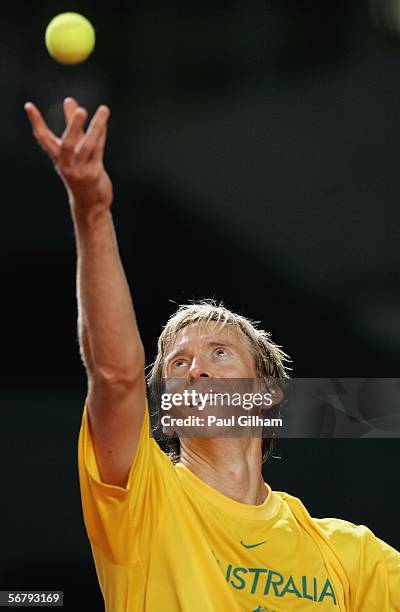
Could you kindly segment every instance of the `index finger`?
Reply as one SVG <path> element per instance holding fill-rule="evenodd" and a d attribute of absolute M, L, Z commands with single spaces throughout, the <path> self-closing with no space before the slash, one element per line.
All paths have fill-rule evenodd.
<path fill-rule="evenodd" d="M 75 111 L 78 107 L 78 103 L 75 99 L 71 97 L 68 97 L 64 99 L 63 104 L 64 115 L 66 124 L 68 124 L 71 120 L 73 116 Z"/>
<path fill-rule="evenodd" d="M 27 102 L 24 107 L 30 121 L 33 130 L 33 134 L 54 161 L 58 156 L 60 147 L 60 141 L 49 128 L 46 123 L 37 107 L 31 102 Z"/>
<path fill-rule="evenodd" d="M 77 157 L 80 162 L 87 161 L 92 155 L 96 147 L 96 145 L 101 135 L 105 128 L 110 115 L 110 109 L 105 105 L 100 105 L 93 117 L 90 123 L 87 131 L 85 137 L 81 140 L 76 149 Z"/>

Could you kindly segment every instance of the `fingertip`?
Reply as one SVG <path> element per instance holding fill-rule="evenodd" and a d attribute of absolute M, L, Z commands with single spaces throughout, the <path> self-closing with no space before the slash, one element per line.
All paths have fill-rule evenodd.
<path fill-rule="evenodd" d="M 87 117 L 88 113 L 86 109 L 83 107 L 78 107 L 75 112 L 80 118 Z"/>
<path fill-rule="evenodd" d="M 29 101 L 24 104 L 24 110 L 28 118 L 31 122 L 35 119 L 35 114 L 36 112 L 36 116 L 40 115 L 37 110 L 35 106 L 32 102 Z"/>
<path fill-rule="evenodd" d="M 71 97 L 73 96 L 69 96 L 65 98 L 64 99 L 64 104 L 77 103 L 75 99 L 75 98 Z"/>
<path fill-rule="evenodd" d="M 101 106 L 100 104 L 99 110 L 101 110 L 101 112 L 108 116 L 110 116 L 111 112 L 110 109 L 107 105 L 103 104 Z"/>

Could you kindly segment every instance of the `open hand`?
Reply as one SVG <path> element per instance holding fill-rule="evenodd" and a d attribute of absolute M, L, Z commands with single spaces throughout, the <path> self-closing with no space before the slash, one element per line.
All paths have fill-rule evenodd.
<path fill-rule="evenodd" d="M 64 103 L 64 112 L 66 123 L 66 129 L 60 139 L 50 130 L 37 107 L 32 102 L 27 102 L 24 107 L 32 126 L 34 136 L 52 160 L 58 173 L 65 184 L 73 211 L 77 213 L 86 213 L 103 209 L 108 209 L 111 205 L 113 197 L 112 183 L 103 165 L 103 157 L 107 132 L 107 125 L 110 114 L 109 108 L 104 105 L 99 106 L 90 123 L 86 133 L 83 128 L 87 117 L 87 111 L 72 98 L 65 98 Z"/>

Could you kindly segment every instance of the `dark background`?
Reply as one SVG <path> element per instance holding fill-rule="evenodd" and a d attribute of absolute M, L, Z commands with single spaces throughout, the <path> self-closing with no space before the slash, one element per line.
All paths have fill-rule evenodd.
<path fill-rule="evenodd" d="M 310 0 L 217 1 L 55 2 L 24 3 L 17 1 L 3 6 L 0 27 L 1 87 L 1 196 L 0 249 L 2 284 L 1 497 L 0 589 L 63 589 L 66 609 L 103 610 L 81 512 L 76 461 L 76 446 L 86 385 L 76 337 L 75 254 L 72 228 L 63 185 L 32 137 L 22 104 L 29 99 L 38 104 L 53 130 L 63 131 L 62 98 L 72 94 L 92 113 L 100 102 L 109 104 L 112 111 L 106 160 L 115 188 L 114 216 L 124 265 L 128 276 L 149 365 L 154 357 L 158 333 L 178 303 L 211 296 L 262 324 L 292 357 L 295 376 L 397 377 L 400 342 L 399 229 L 400 3 L 394 0 L 317 3 Z M 265 470 L 265 478 L 275 488 L 299 496 L 313 516 L 334 516 L 365 524 L 394 547 L 400 548 L 398 475 L 400 452 L 398 439 L 282 441 Z M 73 9 L 87 16 L 96 27 L 97 43 L 93 56 L 80 66 L 60 66 L 46 54 L 43 32 L 53 15 Z"/>

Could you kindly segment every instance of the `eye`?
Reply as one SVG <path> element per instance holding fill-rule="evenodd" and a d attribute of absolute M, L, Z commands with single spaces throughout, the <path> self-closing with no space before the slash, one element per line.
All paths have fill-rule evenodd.
<path fill-rule="evenodd" d="M 227 351 L 224 348 L 220 347 L 215 349 L 214 354 L 218 356 L 219 357 L 223 357 L 227 355 Z"/>
<path fill-rule="evenodd" d="M 181 359 L 177 359 L 177 360 L 173 362 L 172 367 L 172 369 L 179 369 L 185 365 L 186 365 L 185 360 Z"/>

